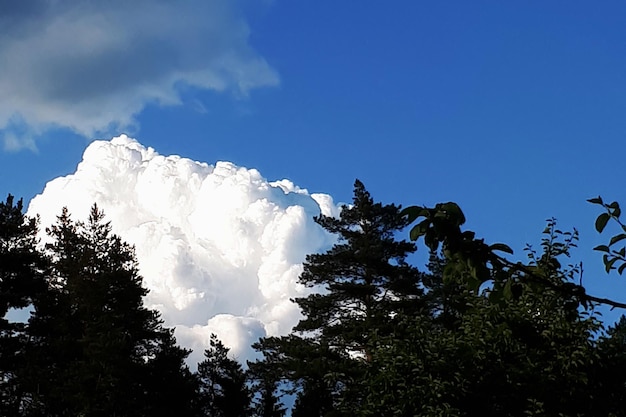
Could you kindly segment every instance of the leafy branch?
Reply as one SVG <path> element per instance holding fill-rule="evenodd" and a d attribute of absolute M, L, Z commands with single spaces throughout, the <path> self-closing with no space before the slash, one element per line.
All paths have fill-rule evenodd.
<path fill-rule="evenodd" d="M 539 259 L 529 247 L 530 265 L 510 261 L 496 252 L 514 253 L 509 246 L 499 243 L 489 245 L 482 239 L 477 239 L 474 232 L 461 230 L 461 226 L 465 223 L 465 217 L 459 206 L 452 202 L 438 204 L 433 208 L 414 206 L 405 208 L 402 213 L 406 216 L 409 224 L 417 222 L 410 230 L 410 240 L 415 241 L 423 237 L 425 245 L 434 253 L 440 249 L 449 264 L 444 271 L 444 280 L 464 269 L 467 273 L 462 274 L 470 290 L 478 291 L 484 283 L 491 281 L 495 284 L 490 296 L 494 298 L 510 298 L 521 291 L 519 283 L 521 279 L 528 283 L 538 284 L 551 289 L 587 308 L 594 303 L 604 304 L 616 308 L 626 309 L 626 304 L 612 300 L 587 294 L 582 284 L 571 282 L 575 272 L 582 273 L 582 269 L 570 266 L 568 271 L 562 272 L 560 263 L 557 258 L 561 255 L 569 256 L 569 247 L 575 247 L 578 236 L 577 232 L 563 232 L 555 228 L 555 222 L 552 218 L 544 232 L 549 236 L 541 241 L 545 251 Z M 626 262 L 623 249 L 614 253 L 610 246 L 626 238 L 626 233 L 612 238 L 605 263 L 609 262 L 611 267 L 620 260 Z M 609 219 L 613 218 L 619 222 L 619 206 L 614 203 L 606 206 L 608 213 L 603 213 L 600 223 L 603 229 Z M 556 237 L 565 237 L 564 242 L 557 241 Z M 625 225 L 619 223 L 625 232 Z M 625 270 L 622 264 L 619 269 Z"/>
<path fill-rule="evenodd" d="M 620 275 L 626 270 L 626 246 L 622 246 L 621 248 L 617 248 L 617 243 L 626 239 L 626 225 L 620 220 L 621 208 L 617 202 L 613 202 L 609 204 L 605 203 L 600 196 L 586 201 L 601 206 L 606 210 L 596 218 L 595 227 L 598 233 L 602 233 L 611 219 L 621 227 L 622 232 L 611 237 L 608 245 L 598 245 L 593 249 L 603 253 L 603 260 L 607 274 L 615 268 Z"/>

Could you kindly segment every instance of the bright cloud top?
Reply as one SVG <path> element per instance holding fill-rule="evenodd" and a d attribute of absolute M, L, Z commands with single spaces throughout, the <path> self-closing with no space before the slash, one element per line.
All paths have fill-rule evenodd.
<path fill-rule="evenodd" d="M 114 128 L 118 131 L 134 124 L 134 118 L 149 102 L 166 105 L 181 104 L 180 92 L 189 86 L 220 91 L 230 90 L 242 95 L 256 87 L 277 85 L 278 77 L 266 62 L 248 44 L 249 28 L 234 8 L 235 2 L 228 0 L 188 0 L 181 2 L 162 0 L 115 0 L 104 2 L 34 0 L 0 2 L 0 90 L 4 93 L 0 105 L 0 129 L 4 130 L 3 139 L 5 149 L 35 146 L 31 137 L 52 126 L 67 127 L 90 138 Z"/>
<path fill-rule="evenodd" d="M 197 362 L 208 343 L 210 333 L 214 332 L 242 359 L 250 357 L 249 345 L 261 336 L 284 334 L 290 331 L 300 317 L 298 307 L 289 300 L 308 293 L 297 281 L 305 256 L 328 248 L 334 239 L 313 221 L 315 214 L 338 215 L 338 208 L 327 194 L 310 194 L 287 180 L 269 182 L 256 170 L 239 167 L 229 162 L 217 162 L 214 166 L 175 156 L 163 156 L 124 135 L 108 141 L 96 141 L 88 147 L 75 173 L 49 182 L 42 193 L 31 201 L 27 214 L 41 216 L 42 229 L 53 223 L 63 206 L 67 206 L 74 219 L 86 219 L 91 205 L 96 202 L 112 222 L 113 230 L 136 247 L 140 271 L 150 292 L 147 298 L 148 305 L 161 311 L 167 325 L 177 327 L 176 335 L 180 343 L 195 350 L 191 363 Z"/>

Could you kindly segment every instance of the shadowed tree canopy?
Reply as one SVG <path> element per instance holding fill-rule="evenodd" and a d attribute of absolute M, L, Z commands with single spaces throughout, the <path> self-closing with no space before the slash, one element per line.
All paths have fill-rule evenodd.
<path fill-rule="evenodd" d="M 15 203 L 13 196 L 9 195 L 5 202 L 0 202 L 0 415 L 7 416 L 18 415 L 21 404 L 27 396 L 16 377 L 18 370 L 25 365 L 24 351 L 28 341 L 26 322 L 7 320 L 7 314 L 10 310 L 32 308 L 33 302 L 45 290 L 44 274 L 48 267 L 47 259 L 37 249 L 37 223 L 35 219 L 27 219 L 23 214 L 22 199 Z"/>
<path fill-rule="evenodd" d="M 104 214 L 94 204 L 87 223 L 73 221 L 65 208 L 57 222 L 47 230 L 52 241 L 45 246 L 52 260 L 52 269 L 46 278 L 47 290 L 37 301 L 29 323 L 29 344 L 26 350 L 28 361 L 20 373 L 20 380 L 31 396 L 24 415 L 64 416 L 68 415 L 119 416 L 170 415 L 165 410 L 176 411 L 176 415 L 193 415 L 192 404 L 195 393 L 194 378 L 183 362 L 188 353 L 176 346 L 171 330 L 163 328 L 158 313 L 143 306 L 143 298 L 147 291 L 142 285 L 142 279 L 138 272 L 133 248 L 112 233 L 110 224 L 104 221 Z"/>
<path fill-rule="evenodd" d="M 229 350 L 213 333 L 210 338 L 210 346 L 205 352 L 205 359 L 199 363 L 197 373 L 200 383 L 200 401 L 204 415 L 214 417 L 246 417 L 252 415 L 252 394 L 247 384 L 246 374 L 240 364 L 235 360 L 228 357 Z"/>
<path fill-rule="evenodd" d="M 282 370 L 282 377 L 292 383 L 297 394 L 293 415 L 333 415 L 349 409 L 361 396 L 359 385 L 365 370 L 373 360 L 379 338 L 393 334 L 395 330 L 395 317 L 428 314 L 422 284 L 423 274 L 406 262 L 406 257 L 416 249 L 413 243 L 397 239 L 396 235 L 408 224 L 399 207 L 393 204 L 385 205 L 375 202 L 359 180 L 354 185 L 353 205 L 343 207 L 339 218 L 320 215 L 314 219 L 325 230 L 337 236 L 337 242 L 327 253 L 308 255 L 298 282 L 317 291 L 306 297 L 296 299 L 304 317 L 294 328 L 296 334 L 281 338 L 267 338 L 255 347 L 262 351 L 269 365 Z"/>
<path fill-rule="evenodd" d="M 293 395 L 292 417 L 373 416 L 438 416 L 479 417 L 566 416 L 612 417 L 626 415 L 626 318 L 606 330 L 594 308 L 599 302 L 620 308 L 622 303 L 588 295 L 580 280 L 581 265 L 567 260 L 578 241 L 578 232 L 562 232 L 551 218 L 544 230 L 539 251 L 527 246 L 525 261 L 513 262 L 500 254 L 513 252 L 504 244 L 487 244 L 471 231 L 461 229 L 466 219 L 456 203 L 441 203 L 432 208 L 399 206 L 375 202 L 359 180 L 355 182 L 353 204 L 343 207 L 338 218 L 320 215 L 314 220 L 338 240 L 328 252 L 308 255 L 299 282 L 314 291 L 295 300 L 303 316 L 290 335 L 264 338 L 254 345 L 264 359 L 249 363 L 247 373 L 214 334 L 195 375 L 183 363 L 189 352 L 177 346 L 172 330 L 164 328 L 158 313 L 143 306 L 144 289 L 133 248 L 116 236 L 95 204 L 86 222 L 75 222 L 65 209 L 48 231 L 49 241 L 44 250 L 38 249 L 37 221 L 23 217 L 21 204 L 10 196 L 0 208 L 0 415 L 29 417 L 84 416 L 142 416 L 281 417 L 287 414 L 280 397 L 285 393 Z M 590 199 L 604 209 L 594 223 L 599 233 L 611 225 L 619 229 L 606 244 L 594 248 L 602 253 L 606 272 L 626 270 L 623 243 L 626 237 L 619 204 Z M 420 272 L 406 261 L 416 246 L 401 238 L 405 227 L 417 220 L 408 237 L 423 241 L 432 254 L 428 273 Z M 7 313 L 19 308 L 31 316 L 27 322 L 9 321 Z"/>

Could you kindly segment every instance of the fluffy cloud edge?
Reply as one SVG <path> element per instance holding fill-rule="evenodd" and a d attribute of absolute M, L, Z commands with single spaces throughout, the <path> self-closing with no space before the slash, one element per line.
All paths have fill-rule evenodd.
<path fill-rule="evenodd" d="M 335 240 L 312 220 L 316 214 L 337 215 L 340 211 L 331 196 L 319 193 L 311 194 L 286 179 L 270 182 L 257 170 L 240 167 L 230 162 L 202 163 L 175 155 L 165 156 L 124 135 L 108 141 L 96 141 L 87 147 L 75 173 L 49 181 L 42 193 L 31 201 L 27 215 L 40 215 L 42 229 L 54 222 L 62 207 L 67 206 L 75 219 L 86 219 L 90 207 L 95 202 L 104 210 L 116 233 L 135 246 L 141 275 L 148 290 L 147 305 L 160 311 L 167 326 L 174 327 L 181 344 L 194 350 L 189 363 L 198 362 L 212 332 L 217 334 L 241 361 L 255 357 L 249 346 L 261 336 L 287 334 L 300 318 L 299 308 L 290 300 L 311 292 L 297 282 L 306 254 L 327 250 Z"/>

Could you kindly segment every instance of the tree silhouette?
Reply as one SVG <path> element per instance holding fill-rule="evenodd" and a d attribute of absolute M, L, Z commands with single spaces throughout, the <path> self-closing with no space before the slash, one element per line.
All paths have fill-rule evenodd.
<path fill-rule="evenodd" d="M 229 350 L 213 333 L 210 338 L 210 346 L 204 352 L 205 359 L 198 364 L 198 370 L 197 374 L 200 382 L 200 401 L 204 415 L 215 417 L 243 417 L 250 416 L 252 412 L 251 408 L 252 394 L 247 385 L 246 375 L 241 365 L 235 360 L 228 357 Z"/>
<path fill-rule="evenodd" d="M 183 362 L 188 352 L 176 347 L 171 331 L 164 329 L 158 313 L 144 307 L 143 298 L 147 293 L 138 272 L 133 248 L 112 233 L 110 224 L 104 221 L 104 214 L 94 204 L 87 223 L 74 222 L 65 208 L 55 224 L 47 230 L 53 241 L 46 246 L 52 258 L 53 269 L 48 279 L 48 290 L 40 300 L 30 320 L 30 336 L 33 342 L 28 351 L 29 365 L 23 374 L 33 396 L 32 409 L 46 416 L 76 415 L 107 416 L 163 415 L 157 399 L 161 396 L 181 410 L 187 410 L 195 389 L 192 376 Z M 178 390 L 170 390 L 167 385 L 155 385 L 158 376 L 163 383 L 165 374 L 178 382 Z M 187 393 L 179 391 L 185 386 L 189 387 Z"/>
<path fill-rule="evenodd" d="M 13 196 L 9 195 L 5 202 L 0 202 L 0 415 L 6 416 L 17 415 L 24 402 L 28 400 L 28 395 L 18 381 L 16 373 L 25 365 L 24 351 L 28 342 L 26 320 L 18 321 L 10 321 L 6 314 L 12 309 L 25 309 L 32 308 L 34 301 L 45 288 L 43 276 L 47 268 L 47 260 L 36 248 L 37 223 L 35 219 L 27 219 L 23 214 L 22 199 L 15 203 Z"/>

